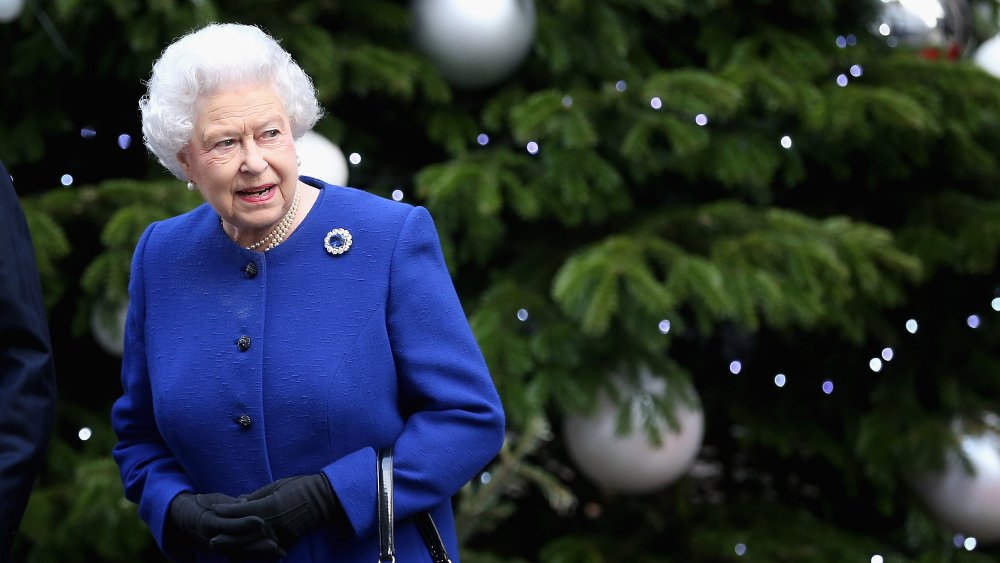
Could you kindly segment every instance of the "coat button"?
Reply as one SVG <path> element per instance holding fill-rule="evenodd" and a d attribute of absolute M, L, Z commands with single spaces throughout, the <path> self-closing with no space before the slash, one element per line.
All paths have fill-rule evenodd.
<path fill-rule="evenodd" d="M 258 272 L 258 268 L 255 262 L 249 262 L 243 269 L 246 278 L 251 279 L 255 278 Z"/>
<path fill-rule="evenodd" d="M 244 413 L 240 415 L 236 420 L 237 424 L 241 427 L 242 430 L 248 430 L 252 424 L 252 420 L 249 415 Z"/>
<path fill-rule="evenodd" d="M 251 345 L 251 341 L 250 337 L 244 335 L 235 341 L 237 346 L 241 352 L 245 352 L 249 349 Z"/>

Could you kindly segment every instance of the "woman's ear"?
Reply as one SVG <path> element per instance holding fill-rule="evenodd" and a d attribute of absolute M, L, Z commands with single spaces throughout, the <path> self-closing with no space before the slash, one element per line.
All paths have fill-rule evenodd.
<path fill-rule="evenodd" d="M 185 176 L 188 180 L 192 180 L 190 170 L 190 163 L 188 158 L 188 154 L 186 148 L 181 150 L 176 153 L 176 157 L 183 171 Z"/>

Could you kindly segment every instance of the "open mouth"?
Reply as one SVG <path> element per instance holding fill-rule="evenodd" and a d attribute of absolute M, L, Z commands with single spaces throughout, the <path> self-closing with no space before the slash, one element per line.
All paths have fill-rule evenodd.
<path fill-rule="evenodd" d="M 254 187 L 238 191 L 236 194 L 239 198 L 248 203 L 253 204 L 263 204 L 270 201 L 274 196 L 278 185 L 271 184 L 261 187 Z"/>
<path fill-rule="evenodd" d="M 274 186 L 268 186 L 258 190 L 243 190 L 239 193 L 253 197 L 260 197 L 266 194 L 274 188 Z"/>

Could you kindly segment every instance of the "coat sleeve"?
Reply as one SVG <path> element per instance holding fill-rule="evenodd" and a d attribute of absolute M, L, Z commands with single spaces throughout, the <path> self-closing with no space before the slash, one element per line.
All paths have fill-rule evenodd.
<path fill-rule="evenodd" d="M 47 318 L 32 241 L 26 220 L 6 169 L 0 163 L 0 236 L 7 244 L 0 256 L 0 500 L 0 561 L 4 560 L 25 509 L 34 482 L 42 467 L 54 422 L 56 393 L 56 380 Z"/>
<path fill-rule="evenodd" d="M 121 378 L 123 393 L 111 407 L 112 425 L 118 439 L 112 453 L 119 468 L 127 498 L 138 505 L 139 515 L 146 523 L 160 548 L 171 557 L 178 558 L 173 550 L 179 547 L 168 541 L 169 506 L 174 497 L 182 491 L 194 491 L 193 486 L 183 469 L 163 440 L 154 417 L 153 401 L 145 347 L 144 325 L 145 307 L 143 256 L 150 236 L 155 228 L 153 223 L 142 235 L 133 256 L 129 282 L 129 304 L 126 318 Z"/>
<path fill-rule="evenodd" d="M 404 221 L 392 256 L 387 307 L 387 330 L 396 366 L 399 391 L 399 406 L 407 420 L 394 445 L 394 510 L 399 520 L 447 501 L 497 455 L 504 441 L 505 419 L 501 401 L 460 302 L 444 260 L 432 218 L 424 207 L 413 207 Z M 357 535 L 373 532 L 376 524 L 376 466 L 374 449 L 365 449 L 336 461 L 324 469 Z"/>

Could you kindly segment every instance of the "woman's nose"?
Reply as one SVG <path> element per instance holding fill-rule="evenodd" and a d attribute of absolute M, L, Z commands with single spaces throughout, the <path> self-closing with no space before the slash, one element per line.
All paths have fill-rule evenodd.
<path fill-rule="evenodd" d="M 244 144 L 244 148 L 243 163 L 241 167 L 241 171 L 251 174 L 257 175 L 261 173 L 267 168 L 268 164 L 260 147 L 259 148 L 255 142 L 251 141 Z"/>

